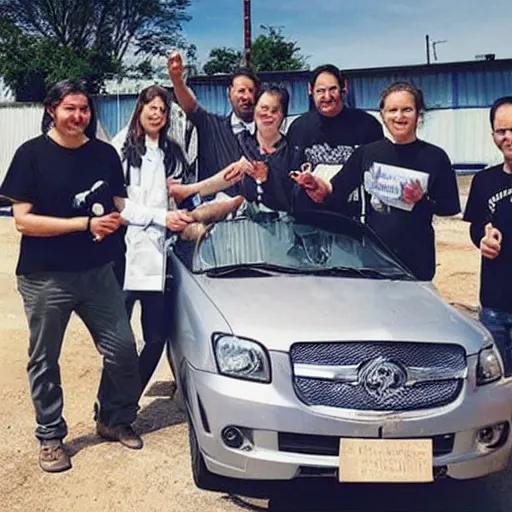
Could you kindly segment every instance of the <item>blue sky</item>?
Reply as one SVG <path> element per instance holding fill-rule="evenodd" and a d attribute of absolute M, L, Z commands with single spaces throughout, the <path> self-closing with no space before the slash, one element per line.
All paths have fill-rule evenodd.
<path fill-rule="evenodd" d="M 342 0 L 252 0 L 252 20 L 253 40 L 261 31 L 260 24 L 283 26 L 283 32 L 288 38 L 297 42 L 311 67 L 330 61 L 343 69 L 347 69 L 424 63 L 426 59 L 425 34 L 430 34 L 431 41 L 447 40 L 437 46 L 438 62 L 473 60 L 476 54 L 495 53 L 497 58 L 512 58 L 512 44 L 510 40 L 512 14 L 509 0 L 464 0 L 357 0 L 350 2 Z M 197 45 L 200 64 L 205 63 L 211 48 L 225 46 L 239 48 L 243 47 L 243 0 L 193 0 L 189 12 L 194 19 L 184 25 L 184 31 L 190 41 Z"/>

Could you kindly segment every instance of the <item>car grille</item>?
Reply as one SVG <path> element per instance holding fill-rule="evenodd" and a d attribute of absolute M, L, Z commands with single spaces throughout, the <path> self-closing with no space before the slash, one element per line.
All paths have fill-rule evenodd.
<path fill-rule="evenodd" d="M 290 352 L 294 370 L 294 385 L 296 393 L 301 400 L 308 405 L 323 406 L 361 410 L 384 411 L 405 411 L 439 407 L 453 402 L 460 394 L 466 369 L 466 358 L 464 349 L 460 345 L 404 342 L 341 342 L 339 343 L 298 343 L 293 345 Z M 323 378 L 321 368 L 333 368 L 333 377 Z M 320 373 L 316 376 L 310 372 L 309 368 L 320 369 Z M 413 379 L 412 375 L 420 376 Z"/>
<path fill-rule="evenodd" d="M 336 436 L 328 436 L 279 432 L 278 435 L 278 442 L 279 450 L 285 452 L 297 453 L 314 455 L 335 456 L 339 455 L 339 447 L 340 437 Z M 454 443 L 454 433 L 432 436 L 433 456 L 445 455 L 452 452 Z"/>

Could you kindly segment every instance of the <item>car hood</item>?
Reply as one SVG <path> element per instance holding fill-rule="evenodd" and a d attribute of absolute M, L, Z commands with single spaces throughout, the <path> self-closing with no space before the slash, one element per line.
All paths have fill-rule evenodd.
<path fill-rule="evenodd" d="M 196 280 L 230 325 L 234 334 L 260 341 L 271 350 L 288 350 L 292 343 L 300 341 L 358 341 L 363 340 L 456 343 L 464 346 L 468 354 L 474 354 L 492 341 L 487 332 L 479 323 L 457 311 L 442 300 L 432 284 L 421 282 L 286 275 L 274 277 L 248 278 L 210 278 L 200 274 Z"/>

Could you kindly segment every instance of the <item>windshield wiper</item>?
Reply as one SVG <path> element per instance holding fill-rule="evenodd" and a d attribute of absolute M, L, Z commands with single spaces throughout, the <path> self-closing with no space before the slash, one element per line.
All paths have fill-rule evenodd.
<path fill-rule="evenodd" d="M 358 277 L 370 279 L 408 280 L 414 280 L 413 276 L 399 269 L 393 269 L 388 271 L 369 268 L 359 268 L 339 266 L 331 267 L 313 269 L 304 269 L 303 272 L 308 274 L 329 276 L 352 277 Z"/>
<path fill-rule="evenodd" d="M 203 273 L 209 277 L 254 277 L 260 276 L 265 277 L 274 276 L 278 273 L 288 273 L 289 269 L 285 267 L 281 267 L 274 265 L 257 263 L 255 264 L 239 264 L 227 265 L 207 270 Z"/>

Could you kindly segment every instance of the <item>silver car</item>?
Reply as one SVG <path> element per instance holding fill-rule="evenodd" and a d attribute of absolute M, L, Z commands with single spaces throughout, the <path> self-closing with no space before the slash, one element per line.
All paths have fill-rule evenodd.
<path fill-rule="evenodd" d="M 218 489 L 219 478 L 282 481 L 314 476 L 337 478 L 343 482 L 388 482 L 429 481 L 445 476 L 460 480 L 481 477 L 506 467 L 511 451 L 512 379 L 504 373 L 502 360 L 489 333 L 477 322 L 442 301 L 431 282 L 418 282 L 367 227 L 343 217 L 320 213 L 294 217 L 275 213 L 259 213 L 213 224 L 198 242 L 176 242 L 171 255 L 175 284 L 175 325 L 168 346 L 175 377 L 188 413 L 192 466 L 195 483 L 201 488 Z"/>

